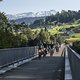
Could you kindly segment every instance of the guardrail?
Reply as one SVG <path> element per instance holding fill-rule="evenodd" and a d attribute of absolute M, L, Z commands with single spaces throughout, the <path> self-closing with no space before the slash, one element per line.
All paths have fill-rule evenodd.
<path fill-rule="evenodd" d="M 65 60 L 65 75 L 64 80 L 72 80 L 72 76 L 71 71 L 70 64 L 69 60 L 67 47 L 66 46 L 64 50 Z"/>
<path fill-rule="evenodd" d="M 12 64 L 16 62 L 21 61 L 21 60 L 30 58 L 36 55 L 37 55 L 37 47 L 24 47 L 22 48 L 14 48 L 4 49 L 0 49 L 0 67 L 4 67 L 8 65 Z"/>
<path fill-rule="evenodd" d="M 72 74 L 72 79 L 75 80 L 80 80 L 80 74 L 79 76 L 80 72 L 80 55 L 73 50 L 69 47 L 67 47 L 68 55 L 70 63 L 71 70 Z"/>

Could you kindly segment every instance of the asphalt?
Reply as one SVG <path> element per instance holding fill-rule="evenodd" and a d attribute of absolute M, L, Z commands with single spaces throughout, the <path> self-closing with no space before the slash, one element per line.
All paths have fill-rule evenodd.
<path fill-rule="evenodd" d="M 11 69 L 13 70 L 7 72 L 4 74 L 0 75 L 0 80 L 64 80 L 64 56 L 55 56 L 49 57 L 51 56 L 47 56 L 44 58 L 39 59 L 37 58 L 20 66 L 15 69 Z M 54 53 L 58 55 L 60 53 Z"/>

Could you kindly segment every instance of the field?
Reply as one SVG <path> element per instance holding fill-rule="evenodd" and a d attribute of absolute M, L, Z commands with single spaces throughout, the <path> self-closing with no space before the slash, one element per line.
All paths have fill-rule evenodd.
<path fill-rule="evenodd" d="M 66 41 L 73 42 L 79 40 L 80 40 L 80 38 L 68 38 L 70 39 L 65 39 Z"/>
<path fill-rule="evenodd" d="M 71 25 L 67 24 L 65 24 L 61 26 L 52 26 L 51 29 L 48 29 L 48 32 L 52 35 L 63 33 L 64 32 L 59 31 L 60 29 L 73 27 L 75 28 L 80 26 L 80 24 L 69 24 Z M 76 33 L 78 34 L 75 33 L 74 34 L 70 34 L 70 38 L 64 40 L 73 41 L 80 40 L 80 33 Z M 37 29 L 32 29 L 32 31 L 35 31 L 33 32 L 38 31 L 38 32 L 42 29 L 40 28 L 35 28 Z M 44 29 L 44 28 L 43 27 L 43 29 Z"/>
<path fill-rule="evenodd" d="M 75 24 L 67 25 L 69 24 L 65 24 L 61 26 L 54 26 L 50 27 L 53 29 L 49 29 L 50 34 L 54 35 L 55 34 L 59 34 L 64 32 L 60 32 L 59 29 L 68 28 L 72 27 L 76 27 L 80 26 L 80 24 Z"/>
<path fill-rule="evenodd" d="M 65 39 L 68 41 L 75 41 L 80 40 L 80 33 L 74 33 L 76 34 L 71 34 L 69 39 Z"/>
<path fill-rule="evenodd" d="M 80 38 L 80 33 L 74 33 L 76 34 L 72 34 L 69 36 L 76 38 Z"/>
<path fill-rule="evenodd" d="M 37 29 L 33 29 L 31 30 L 35 32 L 36 31 L 40 31 L 42 29 L 40 28 L 35 28 Z"/>
<path fill-rule="evenodd" d="M 59 34 L 64 32 L 60 32 L 59 29 L 66 28 L 74 27 L 75 28 L 79 26 L 80 26 L 80 24 L 73 24 L 71 25 L 66 25 L 53 27 L 52 30 L 49 30 L 50 33 L 54 35 L 55 34 Z M 76 33 L 68 35 L 71 37 L 66 39 L 65 40 L 69 41 L 73 41 L 80 40 L 80 33 Z"/>

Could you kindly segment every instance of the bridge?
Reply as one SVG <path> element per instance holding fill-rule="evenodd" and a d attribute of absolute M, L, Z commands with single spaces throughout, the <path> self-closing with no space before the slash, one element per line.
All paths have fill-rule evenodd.
<path fill-rule="evenodd" d="M 67 46 L 62 45 L 58 53 L 55 51 L 53 55 L 54 56 L 50 56 L 48 53 L 46 57 L 39 59 L 38 58 L 37 53 L 38 55 L 37 47 L 28 47 L 8 49 L 1 49 L 0 52 L 0 80 L 80 80 L 80 77 L 77 75 L 80 73 L 80 69 L 79 68 L 80 64 L 79 62 L 80 56 L 69 47 Z"/>

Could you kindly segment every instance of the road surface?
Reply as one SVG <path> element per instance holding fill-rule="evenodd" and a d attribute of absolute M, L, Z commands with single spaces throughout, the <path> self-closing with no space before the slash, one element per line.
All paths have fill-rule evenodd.
<path fill-rule="evenodd" d="M 41 60 L 40 60 L 37 58 L 27 63 L 25 63 L 25 64 L 18 67 L 17 68 L 7 72 L 5 74 L 1 75 L 0 76 L 0 80 L 64 80 L 64 56 L 61 56 L 62 53 L 61 53 L 63 50 L 63 45 L 60 49 L 60 52 L 58 53 L 55 52 L 51 58 L 49 55 L 49 53 L 45 58 L 41 58 Z"/>

